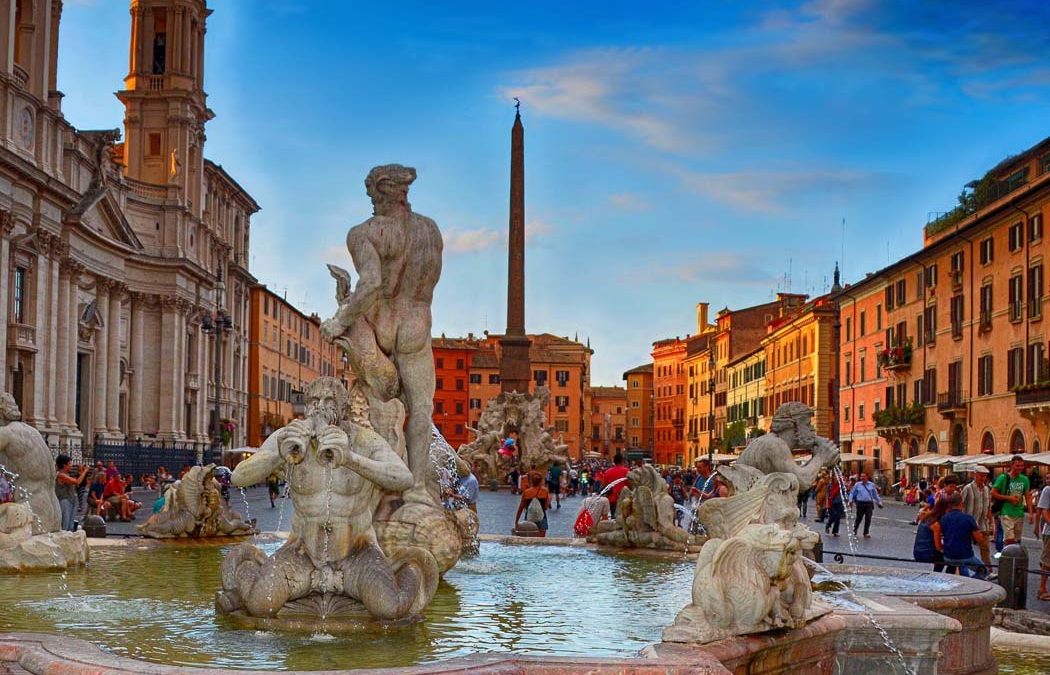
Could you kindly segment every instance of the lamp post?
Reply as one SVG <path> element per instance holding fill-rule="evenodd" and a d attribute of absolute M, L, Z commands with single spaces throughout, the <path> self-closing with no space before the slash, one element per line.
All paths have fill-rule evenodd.
<path fill-rule="evenodd" d="M 233 329 L 232 317 L 225 311 L 225 286 L 220 269 L 216 276 L 215 291 L 216 309 L 211 313 L 205 314 L 202 319 L 201 328 L 203 333 L 214 336 L 214 406 L 211 413 L 211 432 L 213 448 L 222 446 L 222 441 L 220 421 L 221 417 L 220 411 L 222 355 L 222 336 Z"/>
<path fill-rule="evenodd" d="M 715 414 L 714 413 L 715 363 L 713 356 L 709 356 L 708 365 L 708 370 L 709 376 L 708 380 L 709 398 L 709 406 L 708 425 L 709 437 L 708 460 L 713 466 L 713 454 L 715 438 L 714 427 Z"/>

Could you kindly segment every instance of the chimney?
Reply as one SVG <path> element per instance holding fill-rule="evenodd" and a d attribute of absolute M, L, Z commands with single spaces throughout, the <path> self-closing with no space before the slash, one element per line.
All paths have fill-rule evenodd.
<path fill-rule="evenodd" d="M 705 302 L 701 302 L 696 304 L 697 335 L 701 335 L 707 332 L 708 328 L 708 317 L 709 303 Z"/>

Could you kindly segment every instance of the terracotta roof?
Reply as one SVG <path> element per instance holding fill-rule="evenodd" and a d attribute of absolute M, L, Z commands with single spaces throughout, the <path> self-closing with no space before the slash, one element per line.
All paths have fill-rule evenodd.
<path fill-rule="evenodd" d="M 627 376 L 631 374 L 652 374 L 654 367 L 652 363 L 647 363 L 635 367 L 627 371 L 623 375 L 623 379 L 627 379 Z"/>
<path fill-rule="evenodd" d="M 624 387 L 606 386 L 595 386 L 591 388 L 592 398 L 626 398 L 627 391 Z"/>
<path fill-rule="evenodd" d="M 499 368 L 499 362 L 494 351 L 487 349 L 480 349 L 472 356 L 471 365 L 472 368 Z"/>
<path fill-rule="evenodd" d="M 432 338 L 432 348 L 454 349 L 475 350 L 479 348 L 477 341 L 461 338 L 448 338 L 443 336 L 436 338 Z"/>

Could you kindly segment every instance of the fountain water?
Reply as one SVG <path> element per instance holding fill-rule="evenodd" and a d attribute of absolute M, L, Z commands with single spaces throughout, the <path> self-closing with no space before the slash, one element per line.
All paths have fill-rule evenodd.
<path fill-rule="evenodd" d="M 906 675 L 915 675 L 914 671 L 908 666 L 907 661 L 903 653 L 895 644 L 884 627 L 875 617 L 871 609 L 853 590 L 841 577 L 816 561 L 803 557 L 802 560 L 813 569 L 826 574 L 842 588 L 856 605 L 862 608 L 862 613 L 866 619 L 879 634 L 885 646 L 893 653 Z"/>
<path fill-rule="evenodd" d="M 847 541 L 851 555 L 855 560 L 857 551 L 858 545 L 855 529 L 855 513 L 849 502 L 848 495 L 848 487 L 840 467 L 837 465 L 833 468 L 832 472 L 838 483 L 846 521 Z"/>

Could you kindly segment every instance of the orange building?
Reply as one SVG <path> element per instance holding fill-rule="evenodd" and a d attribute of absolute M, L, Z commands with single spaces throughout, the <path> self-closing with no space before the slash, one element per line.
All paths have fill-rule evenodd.
<path fill-rule="evenodd" d="M 714 341 L 715 333 L 713 327 L 709 332 L 689 337 L 686 342 L 686 354 L 683 360 L 683 364 L 686 370 L 686 452 L 685 463 L 690 466 L 698 458 L 708 454 L 711 443 L 711 435 L 713 395 L 713 364 L 711 360 L 711 348 Z"/>
<path fill-rule="evenodd" d="M 850 317 L 855 336 L 862 304 L 868 312 L 882 304 L 885 317 L 882 334 L 867 341 L 866 373 L 850 372 L 856 392 L 842 392 L 843 435 L 849 433 L 845 407 L 851 404 L 850 417 L 857 418 L 861 401 L 871 412 L 878 405 L 874 427 L 882 453 L 882 469 L 893 470 L 893 460 L 929 451 L 953 455 L 1043 450 L 1050 441 L 1050 370 L 1045 359 L 1050 332 L 1044 327 L 1046 290 L 1044 281 L 1047 246 L 1043 223 L 1050 213 L 1050 138 L 994 167 L 961 198 L 961 205 L 926 225 L 923 249 L 845 289 L 840 297 L 840 322 Z M 855 370 L 861 345 L 851 345 L 844 332 L 843 352 L 851 351 Z"/>
<path fill-rule="evenodd" d="M 301 394 L 308 383 L 321 376 L 337 376 L 346 369 L 341 354 L 333 344 L 322 337 L 320 330 L 321 319 L 316 315 L 306 315 L 261 284 L 250 289 L 249 368 L 249 393 L 247 443 L 256 448 L 275 430 L 285 425 L 301 411 L 295 408 L 302 403 Z"/>
<path fill-rule="evenodd" d="M 547 386 L 550 392 L 550 398 L 545 412 L 548 425 L 554 428 L 554 435 L 565 440 L 572 458 L 577 458 L 589 447 L 590 399 L 590 361 L 593 351 L 589 346 L 567 338 L 546 333 L 529 335 L 532 376 L 530 383 L 530 393 L 535 393 L 537 386 Z M 477 421 L 490 400 L 498 396 L 501 390 L 500 381 L 501 335 L 487 334 L 484 338 L 477 340 L 477 349 L 473 353 L 468 378 L 468 425 L 476 428 Z"/>
<path fill-rule="evenodd" d="M 435 426 L 453 448 L 469 442 L 467 427 L 469 420 L 469 383 L 472 356 L 478 349 L 478 341 L 471 339 L 447 338 L 443 336 L 432 340 L 432 345 L 435 369 L 435 388 L 433 418 Z"/>
<path fill-rule="evenodd" d="M 652 351 L 653 365 L 654 411 L 654 444 L 653 461 L 657 464 L 683 464 L 686 450 L 685 440 L 686 372 L 683 362 L 686 355 L 687 341 L 678 337 L 654 342 Z"/>
<path fill-rule="evenodd" d="M 621 387 L 596 386 L 591 388 L 591 421 L 590 450 L 610 459 L 617 453 L 624 453 L 627 439 L 625 433 L 627 402 L 627 390 Z"/>
<path fill-rule="evenodd" d="M 821 436 L 832 438 L 836 436 L 834 426 L 838 388 L 836 376 L 836 360 L 838 356 L 838 342 L 835 328 L 839 320 L 837 304 L 831 296 L 825 295 L 813 300 L 768 324 L 766 337 L 761 341 L 765 354 L 765 411 L 771 416 L 782 403 L 798 400 L 814 409 L 814 428 Z M 881 330 L 882 315 L 880 310 L 872 315 L 873 325 L 862 326 L 871 332 Z M 862 366 L 855 371 L 858 375 L 866 374 L 865 368 L 872 370 L 875 366 L 861 357 Z"/>
<path fill-rule="evenodd" d="M 725 428 L 727 423 L 729 382 L 727 377 L 729 364 L 757 349 L 767 334 L 767 325 L 803 304 L 807 296 L 799 294 L 777 293 L 775 301 L 737 310 L 722 309 L 717 316 L 717 330 L 713 343 L 715 369 L 714 386 L 714 430 L 716 443 L 725 438 Z"/>
<path fill-rule="evenodd" d="M 653 402 L 653 364 L 649 363 L 630 369 L 623 374 L 623 378 L 626 382 L 627 413 L 626 430 L 628 448 L 646 450 L 651 456 L 654 450 L 653 439 L 653 425 L 654 421 Z"/>

